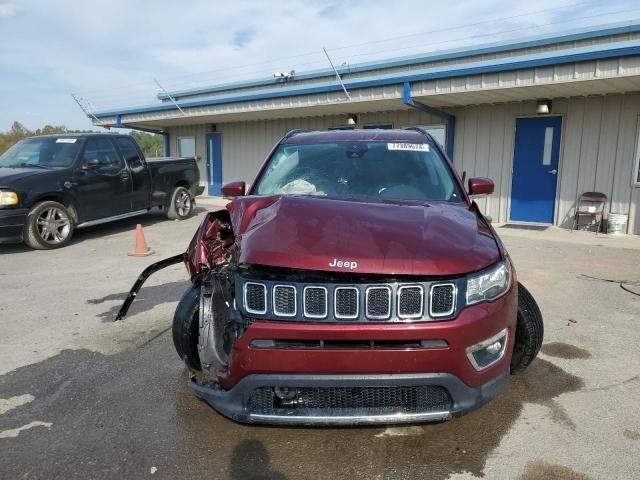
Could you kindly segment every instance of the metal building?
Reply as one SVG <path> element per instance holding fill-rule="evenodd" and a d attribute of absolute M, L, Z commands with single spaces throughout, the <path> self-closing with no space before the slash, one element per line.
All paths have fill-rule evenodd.
<path fill-rule="evenodd" d="M 639 116 L 640 112 L 640 24 L 627 23 L 522 40 L 340 67 L 338 71 L 351 98 L 346 96 L 332 69 L 295 73 L 289 78 L 275 78 L 226 84 L 159 95 L 158 103 L 95 113 L 95 125 L 151 130 L 164 133 L 167 155 L 198 155 L 203 178 L 210 194 L 217 194 L 223 181 L 251 180 L 275 142 L 292 128 L 322 129 L 344 127 L 350 118 L 365 128 L 400 128 L 411 125 L 425 126 L 442 142 L 460 173 L 493 178 L 497 192 L 478 203 L 494 222 L 529 222 L 571 226 L 578 194 L 588 191 L 600 191 L 609 197 L 608 212 L 628 215 L 628 233 L 640 234 Z"/>

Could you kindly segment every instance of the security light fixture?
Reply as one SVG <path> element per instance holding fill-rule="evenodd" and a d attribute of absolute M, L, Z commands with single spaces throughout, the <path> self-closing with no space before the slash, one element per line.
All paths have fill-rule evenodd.
<path fill-rule="evenodd" d="M 358 118 L 357 114 L 349 114 L 346 120 L 346 125 L 353 126 L 357 125 L 358 123 Z"/>
<path fill-rule="evenodd" d="M 295 70 L 292 70 L 288 72 L 274 72 L 272 77 L 286 81 L 291 80 L 295 74 Z"/>
<path fill-rule="evenodd" d="M 549 114 L 551 110 L 551 106 L 552 106 L 551 100 L 543 99 L 545 100 L 538 100 L 536 109 L 536 113 L 540 115 L 547 114 Z"/>

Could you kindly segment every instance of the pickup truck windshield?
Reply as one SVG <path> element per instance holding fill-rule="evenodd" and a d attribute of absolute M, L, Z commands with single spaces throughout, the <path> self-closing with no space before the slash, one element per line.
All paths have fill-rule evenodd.
<path fill-rule="evenodd" d="M 64 137 L 59 138 L 53 137 L 39 138 L 31 138 L 20 141 L 0 156 L 0 167 L 39 167 L 43 168 L 68 167 L 73 163 L 79 148 L 80 140 L 76 138 Z"/>
<path fill-rule="evenodd" d="M 392 143 L 375 141 L 371 142 L 344 142 L 313 144 L 282 144 L 272 156 L 264 172 L 258 180 L 254 192 L 258 195 L 288 194 L 293 195 L 312 195 L 342 198 L 367 198 L 462 202 L 462 195 L 445 160 L 433 146 L 425 143 Z"/>

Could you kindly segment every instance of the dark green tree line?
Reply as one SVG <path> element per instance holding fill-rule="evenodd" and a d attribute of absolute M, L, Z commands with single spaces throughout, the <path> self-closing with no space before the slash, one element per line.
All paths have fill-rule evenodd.
<path fill-rule="evenodd" d="M 28 129 L 18 121 L 14 121 L 10 129 L 5 132 L 0 132 L 0 155 L 20 140 L 36 135 L 40 135 L 74 133 L 90 133 L 94 131 L 90 130 L 73 130 L 61 125 L 46 125 L 33 131 Z M 163 139 L 161 135 L 154 134 L 150 134 L 143 132 L 131 131 L 130 134 L 138 144 L 146 156 L 151 157 L 161 156 L 163 151 Z"/>

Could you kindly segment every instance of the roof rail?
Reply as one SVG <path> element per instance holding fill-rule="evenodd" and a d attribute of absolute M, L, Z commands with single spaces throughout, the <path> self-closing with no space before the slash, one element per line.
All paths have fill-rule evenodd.
<path fill-rule="evenodd" d="M 429 132 L 424 128 L 416 126 L 410 126 L 403 129 L 408 130 L 412 130 L 421 133 L 426 136 L 430 139 L 434 139 L 433 138 Z"/>
<path fill-rule="evenodd" d="M 285 140 L 297 134 L 305 132 L 310 132 L 310 130 L 306 129 L 293 129 L 289 131 L 288 131 L 282 139 L 283 140 Z"/>

